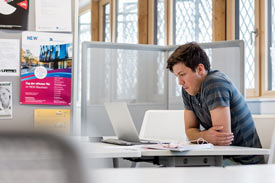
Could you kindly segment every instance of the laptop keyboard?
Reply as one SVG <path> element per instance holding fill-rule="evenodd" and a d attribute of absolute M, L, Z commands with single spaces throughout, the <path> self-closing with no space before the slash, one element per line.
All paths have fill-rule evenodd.
<path fill-rule="evenodd" d="M 112 144 L 119 145 L 127 146 L 136 145 L 135 143 L 130 142 L 118 139 L 102 139 L 101 142 Z"/>
<path fill-rule="evenodd" d="M 140 142 L 131 142 L 118 139 L 102 139 L 101 142 L 112 144 L 118 145 L 129 146 L 133 145 L 148 144 L 157 144 L 157 142 L 153 141 L 143 140 Z"/>

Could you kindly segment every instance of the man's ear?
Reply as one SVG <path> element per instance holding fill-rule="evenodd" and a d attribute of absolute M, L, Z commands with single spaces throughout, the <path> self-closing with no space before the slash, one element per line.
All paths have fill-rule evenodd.
<path fill-rule="evenodd" d="M 205 68 L 203 64 L 199 64 L 196 69 L 196 72 L 201 75 L 205 72 Z"/>

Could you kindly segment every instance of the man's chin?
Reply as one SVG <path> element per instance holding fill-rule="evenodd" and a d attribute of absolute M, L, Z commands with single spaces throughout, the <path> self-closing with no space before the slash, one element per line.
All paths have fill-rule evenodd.
<path fill-rule="evenodd" d="M 188 91 L 186 91 L 189 95 L 194 96 L 198 93 L 196 93 Z"/>

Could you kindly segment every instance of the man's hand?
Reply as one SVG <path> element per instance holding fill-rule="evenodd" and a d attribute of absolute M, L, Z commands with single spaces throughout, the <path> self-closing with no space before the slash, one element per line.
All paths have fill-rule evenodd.
<path fill-rule="evenodd" d="M 215 145 L 226 146 L 230 145 L 234 139 L 233 133 L 231 133 L 221 132 L 221 131 L 223 128 L 223 126 L 213 126 L 213 127 L 207 130 L 202 132 L 202 137 L 209 142 Z"/>

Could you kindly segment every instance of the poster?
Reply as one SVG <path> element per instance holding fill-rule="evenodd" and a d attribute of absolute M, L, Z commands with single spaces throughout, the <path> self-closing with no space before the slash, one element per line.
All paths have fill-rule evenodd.
<path fill-rule="evenodd" d="M 34 126 L 36 129 L 59 133 L 64 134 L 69 134 L 70 132 L 70 109 L 35 109 L 34 112 Z"/>
<path fill-rule="evenodd" d="M 11 119 L 12 117 L 12 83 L 10 82 L 0 82 L 0 119 Z"/>
<path fill-rule="evenodd" d="M 0 39 L 0 76 L 19 76 L 19 72 L 20 54 L 20 41 L 15 39 Z"/>
<path fill-rule="evenodd" d="M 27 0 L 0 0 L 0 28 L 5 29 L 27 30 L 28 17 L 29 11 L 29 1 Z"/>
<path fill-rule="evenodd" d="M 57 105 L 71 105 L 71 88 L 72 66 L 72 34 L 56 33 L 29 32 L 27 31 L 22 33 L 22 42 L 21 75 L 21 86 L 20 103 L 23 104 Z"/>
<path fill-rule="evenodd" d="M 36 31 L 45 31 L 66 32 L 71 32 L 72 30 L 72 23 L 71 9 L 72 11 L 71 4 L 71 0 L 40 0 L 35 2 L 35 13 Z"/>

